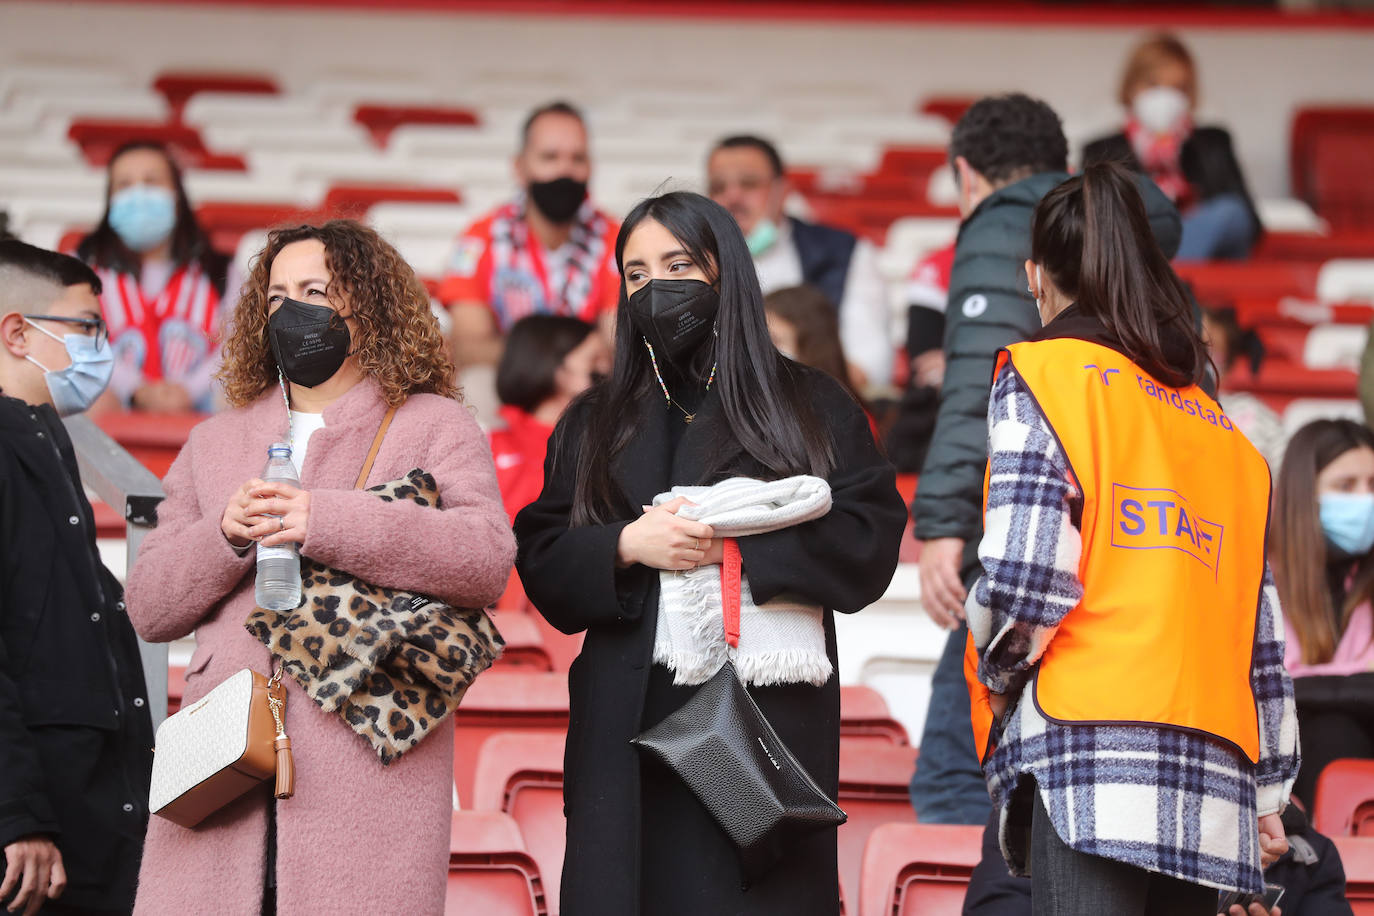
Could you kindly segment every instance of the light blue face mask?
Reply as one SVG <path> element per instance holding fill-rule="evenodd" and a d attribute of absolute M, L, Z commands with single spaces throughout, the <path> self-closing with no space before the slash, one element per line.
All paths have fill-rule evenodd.
<path fill-rule="evenodd" d="M 1374 494 L 1362 494 L 1333 492 L 1322 494 L 1319 499 L 1319 517 L 1323 532 L 1332 545 L 1352 556 L 1361 556 L 1369 552 L 1374 545 Z"/>
<path fill-rule="evenodd" d="M 71 361 L 70 366 L 60 370 L 49 370 L 30 355 L 25 358 L 44 370 L 46 383 L 56 411 L 64 417 L 85 411 L 104 391 L 110 380 L 114 366 L 113 350 L 108 340 L 95 338 L 79 334 L 66 334 L 60 338 L 30 320 L 31 325 L 48 336 L 63 342 Z"/>
<path fill-rule="evenodd" d="M 768 251 L 778 241 L 779 233 L 777 224 L 770 219 L 761 219 L 755 226 L 748 235 L 746 239 L 747 246 L 752 256 L 756 257 Z"/>
<path fill-rule="evenodd" d="M 116 192 L 110 199 L 108 219 L 111 226 L 127 247 L 136 252 L 145 252 L 164 242 L 172 234 L 176 220 L 176 200 L 174 194 L 166 188 L 150 185 L 134 185 Z"/>

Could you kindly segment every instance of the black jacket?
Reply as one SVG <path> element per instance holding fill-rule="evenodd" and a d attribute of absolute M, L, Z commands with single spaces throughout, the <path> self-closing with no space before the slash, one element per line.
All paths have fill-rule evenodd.
<path fill-rule="evenodd" d="M 638 434 L 613 465 L 613 475 L 626 500 L 622 522 L 570 528 L 575 466 L 587 414 L 585 401 L 574 405 L 560 422 L 550 442 L 543 493 L 515 519 L 520 577 L 534 605 L 559 631 L 586 632 L 585 643 L 569 674 L 570 725 L 567 739 L 564 788 L 568 830 L 561 903 L 563 916 L 632 916 L 640 910 L 641 762 L 629 739 L 640 733 L 657 619 L 659 572 L 639 565 L 617 572 L 615 562 L 619 533 L 653 497 L 674 485 L 715 482 L 703 479 L 724 414 L 713 390 L 674 450 L 669 424 L 681 419 L 656 396 L 626 408 L 637 413 Z M 800 369 L 809 398 L 833 435 L 837 464 L 829 477 L 834 505 L 826 517 L 796 527 L 739 539 L 744 569 L 756 601 L 764 602 L 787 590 L 824 605 L 828 653 L 835 662 L 833 611 L 855 612 L 881 597 L 892 576 L 905 517 L 892 468 L 877 451 L 863 410 L 832 379 L 814 370 Z M 774 687 L 752 692 L 784 742 L 832 799 L 838 788 L 838 682 L 834 676 L 824 687 Z M 784 909 L 788 916 L 834 913 L 838 907 L 833 831 L 829 831 L 827 861 L 784 861 L 769 879 L 774 886 L 791 884 L 808 896 L 802 909 Z M 651 892 L 701 913 L 727 912 L 710 903 L 714 890 L 699 879 L 694 890 L 655 886 Z M 698 835 L 689 826 L 678 831 L 683 851 L 717 847 L 712 823 Z M 761 476 L 761 469 L 738 454 L 730 473 Z M 758 913 L 780 912 L 760 899 Z"/>
<path fill-rule="evenodd" d="M 1205 201 L 1223 194 L 1236 194 L 1242 198 L 1251 217 L 1253 238 L 1257 240 L 1262 234 L 1262 224 L 1235 154 L 1229 131 L 1219 127 L 1197 127 L 1184 143 L 1180 151 L 1180 169 L 1201 200 Z M 1085 146 L 1082 159 L 1084 167 L 1103 161 L 1119 162 L 1136 172 L 1143 172 L 1143 167 L 1125 133 L 1117 133 L 1091 142 Z"/>
<path fill-rule="evenodd" d="M 1029 255 L 1031 214 L 1043 195 L 1069 177 L 1066 173 L 1042 173 L 999 189 L 983 201 L 960 226 L 946 312 L 944 346 L 947 363 L 934 435 L 925 459 L 912 508 L 916 537 L 923 540 L 957 536 L 965 541 L 963 576 L 971 581 L 977 568 L 976 550 L 982 531 L 982 487 L 987 458 L 987 412 L 996 353 L 1003 347 L 1025 340 L 1042 328 L 1023 265 Z M 1153 183 L 1142 177 L 1140 187 L 1155 236 L 1167 256 L 1176 252 L 1182 230 L 1175 207 Z"/>
<path fill-rule="evenodd" d="M 819 224 L 808 223 L 788 216 L 793 240 L 801 264 L 803 283 L 817 287 L 828 297 L 837 310 L 843 305 L 843 296 L 851 260 L 857 244 L 857 237 L 843 230 Z"/>
<path fill-rule="evenodd" d="M 123 605 L 120 583 L 99 563 L 91 507 L 84 497 L 69 437 L 55 411 L 0 395 L 0 847 L 33 833 L 54 837 L 63 857 L 70 884 L 61 901 L 68 905 L 117 910 L 131 908 L 146 822 L 153 736 L 137 643 Z"/>

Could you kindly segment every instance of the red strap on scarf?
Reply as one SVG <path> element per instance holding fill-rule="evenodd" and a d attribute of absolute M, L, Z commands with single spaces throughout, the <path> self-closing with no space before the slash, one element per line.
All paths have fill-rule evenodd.
<path fill-rule="evenodd" d="M 740 634 L 742 560 L 737 541 L 732 538 L 724 538 L 723 543 L 723 559 L 721 567 L 722 602 L 725 637 L 728 644 L 734 648 L 738 648 Z"/>

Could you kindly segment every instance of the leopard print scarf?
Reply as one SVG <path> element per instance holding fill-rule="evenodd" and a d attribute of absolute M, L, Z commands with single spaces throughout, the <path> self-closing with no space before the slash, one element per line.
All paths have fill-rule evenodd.
<path fill-rule="evenodd" d="M 469 684 L 499 656 L 505 643 L 484 610 L 454 608 L 423 595 L 375 586 L 301 556 L 304 602 L 293 611 L 277 612 L 256 608 L 249 616 L 244 626 L 271 650 L 285 670 L 324 711 L 335 713 L 372 745 L 384 766 L 391 763 L 420 741 L 458 707 Z M 407 498 L 423 506 L 440 507 L 435 478 L 417 467 L 401 479 L 367 489 L 386 502 Z"/>

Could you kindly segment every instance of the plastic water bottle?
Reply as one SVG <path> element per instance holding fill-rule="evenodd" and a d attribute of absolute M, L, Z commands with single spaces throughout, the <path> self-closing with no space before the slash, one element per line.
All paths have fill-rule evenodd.
<path fill-rule="evenodd" d="M 302 600 L 299 551 L 296 543 L 289 543 L 277 546 L 257 545 L 255 599 L 258 606 L 267 610 L 282 611 L 297 608 Z M 291 457 L 291 446 L 285 443 L 278 443 L 269 447 L 269 459 L 262 477 L 267 482 L 283 482 L 299 486 L 299 476 Z"/>

